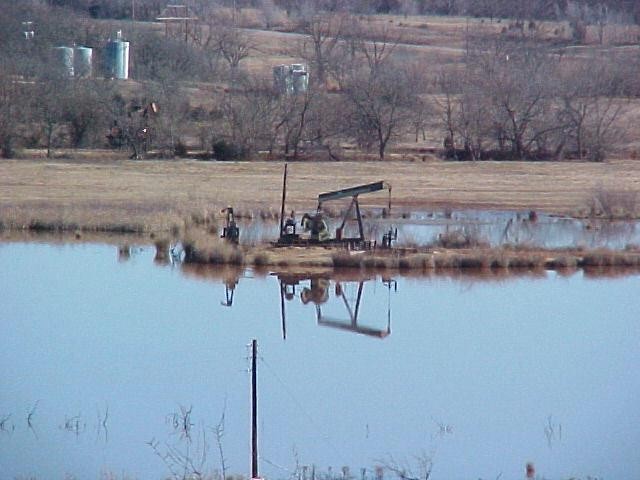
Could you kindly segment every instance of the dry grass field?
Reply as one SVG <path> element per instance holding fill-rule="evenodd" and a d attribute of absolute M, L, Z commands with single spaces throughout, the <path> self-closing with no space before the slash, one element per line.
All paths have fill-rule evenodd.
<path fill-rule="evenodd" d="M 280 208 L 283 162 L 252 162 L 230 163 L 188 160 L 166 161 L 148 160 L 138 161 L 110 159 L 107 154 L 102 160 L 13 160 L 0 162 L 0 221 L 4 226 L 17 228 L 35 222 L 95 227 L 118 231 L 118 226 L 132 226 L 131 230 L 158 232 L 172 230 L 190 216 L 221 218 L 220 209 L 230 205 L 243 214 L 276 216 Z M 346 162 L 296 162 L 289 165 L 287 208 L 301 212 L 315 208 L 318 193 L 384 179 L 392 185 L 392 215 L 405 212 L 463 208 L 513 210 L 534 210 L 548 213 L 587 216 L 594 197 L 604 194 L 614 195 L 640 191 L 640 161 L 618 160 L 605 163 L 463 162 L 426 161 Z M 385 206 L 387 195 L 382 192 L 361 198 L 362 205 Z"/>

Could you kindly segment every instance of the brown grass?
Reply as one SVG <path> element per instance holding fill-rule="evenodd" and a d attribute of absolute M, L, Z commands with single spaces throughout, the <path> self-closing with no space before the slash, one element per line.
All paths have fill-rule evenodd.
<path fill-rule="evenodd" d="M 502 271 L 521 272 L 542 272 L 546 270 L 556 270 L 565 274 L 574 271 L 578 268 L 597 268 L 610 267 L 639 269 L 640 265 L 640 252 L 632 251 L 617 252 L 605 250 L 586 252 L 569 252 L 565 250 L 517 250 L 504 248 L 426 251 L 406 250 L 378 251 L 351 253 L 345 251 L 321 247 L 302 248 L 298 247 L 259 247 L 255 249 L 239 249 L 216 241 L 205 248 L 201 247 L 195 242 L 186 244 L 188 262 L 198 263 L 255 265 L 259 267 L 284 268 L 315 268 L 348 269 L 355 271 L 383 271 L 428 272 L 445 273 L 451 271 L 478 272 L 498 272 Z"/>
<path fill-rule="evenodd" d="M 109 230 L 122 226 L 124 231 L 164 232 L 184 229 L 184 220 L 195 212 L 197 221 L 212 216 L 219 224 L 221 208 L 230 204 L 242 212 L 277 212 L 281 196 L 282 162 L 224 163 L 188 161 L 175 162 L 114 160 L 104 161 L 54 161 L 6 160 L 0 163 L 0 221 L 9 229 L 36 227 L 57 230 Z M 537 211 L 557 214 L 588 213 L 586 206 L 593 192 L 599 188 L 633 192 L 640 190 L 640 161 L 620 160 L 607 163 L 563 163 L 489 162 L 475 163 L 428 162 L 424 163 L 386 162 L 295 163 L 290 165 L 287 208 L 301 212 L 315 208 L 317 193 L 383 179 L 393 184 L 392 212 L 441 208 L 466 208 Z M 385 193 L 361 197 L 361 204 L 385 206 Z M 335 209 L 347 207 L 336 204 Z"/>
<path fill-rule="evenodd" d="M 637 218 L 639 211 L 639 194 L 638 190 L 623 190 L 619 188 L 611 189 L 606 189 L 599 187 L 593 194 L 590 204 L 590 216 L 595 217 L 603 217 L 609 219 L 628 219 Z"/>

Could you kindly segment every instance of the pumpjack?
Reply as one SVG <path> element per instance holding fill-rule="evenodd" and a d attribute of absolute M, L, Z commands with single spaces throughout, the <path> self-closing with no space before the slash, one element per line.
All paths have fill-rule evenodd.
<path fill-rule="evenodd" d="M 293 214 L 284 222 L 284 212 L 286 196 L 287 165 L 285 164 L 279 241 L 275 245 L 296 245 L 319 244 L 327 245 L 334 244 L 347 246 L 358 249 L 367 249 L 371 247 L 371 242 L 365 239 L 362 216 L 358 199 L 360 195 L 388 190 L 388 208 L 391 209 L 391 185 L 387 182 L 381 181 L 318 194 L 318 205 L 315 214 L 305 213 L 301 220 L 301 225 L 304 231 L 309 233 L 308 238 L 303 238 L 296 232 Z M 351 202 L 343 215 L 341 223 L 335 230 L 335 236 L 331 236 L 322 212 L 323 205 L 330 201 L 340 200 L 345 198 L 351 198 Z M 354 213 L 358 228 L 358 237 L 344 237 L 344 228 L 348 221 L 353 218 Z M 389 233 L 388 237 L 384 240 L 385 246 L 390 247 L 391 241 L 397 237 Z"/>

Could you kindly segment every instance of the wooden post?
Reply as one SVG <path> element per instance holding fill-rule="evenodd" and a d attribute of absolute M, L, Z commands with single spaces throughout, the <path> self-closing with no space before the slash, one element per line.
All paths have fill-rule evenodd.
<path fill-rule="evenodd" d="M 252 342 L 252 453 L 252 470 L 251 468 L 252 475 L 251 479 L 255 479 L 259 478 L 258 467 L 258 446 L 257 413 L 257 372 L 256 368 L 257 350 L 257 342 L 254 338 Z"/>
<path fill-rule="evenodd" d="M 281 312 L 282 330 L 282 334 L 283 340 L 286 340 L 286 328 L 285 295 L 285 288 L 284 282 L 280 279 L 280 286 L 281 308 Z"/>
<path fill-rule="evenodd" d="M 286 199 L 286 191 L 287 171 L 288 165 L 286 162 L 285 165 L 283 179 L 282 201 L 281 205 L 280 224 L 279 238 L 281 238 L 283 234 L 284 224 L 285 201 Z"/>

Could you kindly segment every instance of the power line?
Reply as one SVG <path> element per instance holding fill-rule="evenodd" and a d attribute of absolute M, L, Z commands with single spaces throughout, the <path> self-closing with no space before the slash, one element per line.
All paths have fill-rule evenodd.
<path fill-rule="evenodd" d="M 280 384 L 291 399 L 314 428 L 320 433 L 320 437 L 326 444 L 340 459 L 344 464 L 348 463 L 338 448 L 331 442 L 329 437 L 327 434 L 323 434 L 321 429 L 314 420 L 311 414 L 307 412 L 302 404 L 281 378 L 277 374 L 274 368 L 260 355 L 259 359 L 268 369 Z"/>

